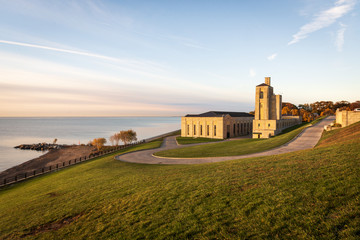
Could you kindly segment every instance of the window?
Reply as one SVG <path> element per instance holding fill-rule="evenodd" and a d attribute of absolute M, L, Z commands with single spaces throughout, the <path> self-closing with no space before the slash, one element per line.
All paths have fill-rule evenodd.
<path fill-rule="evenodd" d="M 193 135 L 196 135 L 196 125 L 194 125 L 194 128 Z"/>
<path fill-rule="evenodd" d="M 214 125 L 214 136 L 216 136 L 216 125 Z"/>
<path fill-rule="evenodd" d="M 270 128 L 270 124 L 268 124 L 268 128 Z"/>
<path fill-rule="evenodd" d="M 200 125 L 200 134 L 201 136 L 203 131 L 202 130 L 202 125 Z"/>
<path fill-rule="evenodd" d="M 237 133 L 240 134 L 240 130 L 239 123 L 237 125 Z"/>
<path fill-rule="evenodd" d="M 233 133 L 235 136 L 236 127 L 235 123 L 234 125 L 233 123 Z"/>
<path fill-rule="evenodd" d="M 260 127 L 260 123 L 259 122 L 258 127 Z"/>
<path fill-rule="evenodd" d="M 207 125 L 207 136 L 209 136 L 209 125 Z"/>
<path fill-rule="evenodd" d="M 263 99 L 263 91 L 260 91 L 260 99 Z"/>
<path fill-rule="evenodd" d="M 187 125 L 187 135 L 190 135 L 189 130 L 189 125 Z"/>

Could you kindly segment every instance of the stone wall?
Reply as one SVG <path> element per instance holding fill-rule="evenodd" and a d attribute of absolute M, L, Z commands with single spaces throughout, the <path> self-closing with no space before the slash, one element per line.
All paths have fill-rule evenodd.
<path fill-rule="evenodd" d="M 360 111 L 345 111 L 347 110 L 340 111 L 339 108 L 336 112 L 336 123 L 342 124 L 340 125 L 343 127 L 345 127 L 357 122 L 360 121 Z"/>

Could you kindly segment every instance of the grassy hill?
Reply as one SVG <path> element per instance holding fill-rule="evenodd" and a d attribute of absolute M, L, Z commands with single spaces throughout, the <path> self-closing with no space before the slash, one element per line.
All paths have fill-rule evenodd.
<path fill-rule="evenodd" d="M 323 141 L 315 149 L 269 157 L 246 159 L 210 164 L 192 165 L 151 165 L 126 163 L 114 160 L 112 156 L 104 157 L 60 171 L 56 173 L 31 180 L 0 191 L 0 239 L 54 239 L 138 239 L 142 238 L 171 239 L 197 238 L 204 239 L 274 238 L 299 239 L 358 239 L 360 235 L 360 138 L 359 123 L 324 135 Z M 348 135 L 344 133 L 355 126 L 357 134 Z M 154 144 L 140 146 L 144 148 L 158 146 Z"/>
<path fill-rule="evenodd" d="M 215 143 L 210 144 L 193 146 L 182 148 L 160 151 L 155 153 L 154 155 L 162 157 L 185 158 L 211 157 L 230 156 L 236 156 L 260 152 L 272 149 L 280 146 L 288 142 L 299 134 L 303 129 L 309 125 L 308 123 L 304 123 L 287 129 L 281 134 L 271 138 L 267 139 L 245 139 L 226 141 Z"/>

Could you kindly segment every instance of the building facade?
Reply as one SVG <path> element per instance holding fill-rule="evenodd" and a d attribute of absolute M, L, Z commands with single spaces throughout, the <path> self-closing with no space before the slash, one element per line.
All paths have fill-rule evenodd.
<path fill-rule="evenodd" d="M 356 122 L 360 121 L 360 111 L 348 111 L 344 110 L 342 111 L 338 109 L 337 108 L 336 115 L 336 123 L 342 124 L 341 125 L 341 127 L 345 127 L 350 125 Z"/>
<path fill-rule="evenodd" d="M 189 114 L 181 118 L 181 137 L 199 137 L 221 139 L 230 138 L 250 134 L 252 131 L 252 127 L 254 116 L 250 114 L 242 112 L 230 112 L 210 111 L 202 114 L 194 115 Z"/>
<path fill-rule="evenodd" d="M 272 136 L 279 134 L 282 130 L 287 128 L 301 123 L 302 121 L 301 117 L 297 116 L 281 116 L 282 104 L 282 95 L 275 95 L 271 86 L 271 81 L 270 77 L 265 77 L 265 83 L 256 86 L 255 101 L 255 117 L 253 121 L 253 138 L 268 138 Z"/>

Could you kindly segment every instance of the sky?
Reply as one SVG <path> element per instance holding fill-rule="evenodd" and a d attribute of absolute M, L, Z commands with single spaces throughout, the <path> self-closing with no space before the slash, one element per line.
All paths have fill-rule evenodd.
<path fill-rule="evenodd" d="M 282 94 L 284 102 L 290 102 L 296 105 L 318 101 L 360 101 L 360 27 L 359 4 L 358 0 L 223 0 L 146 1 L 134 0 L 109 1 L 91 0 L 0 0 L 0 117 L 20 116 L 181 116 L 188 113 L 199 113 L 213 110 L 220 111 L 252 111 L 254 107 L 255 86 L 264 82 L 264 77 L 270 77 L 276 94 Z"/>

